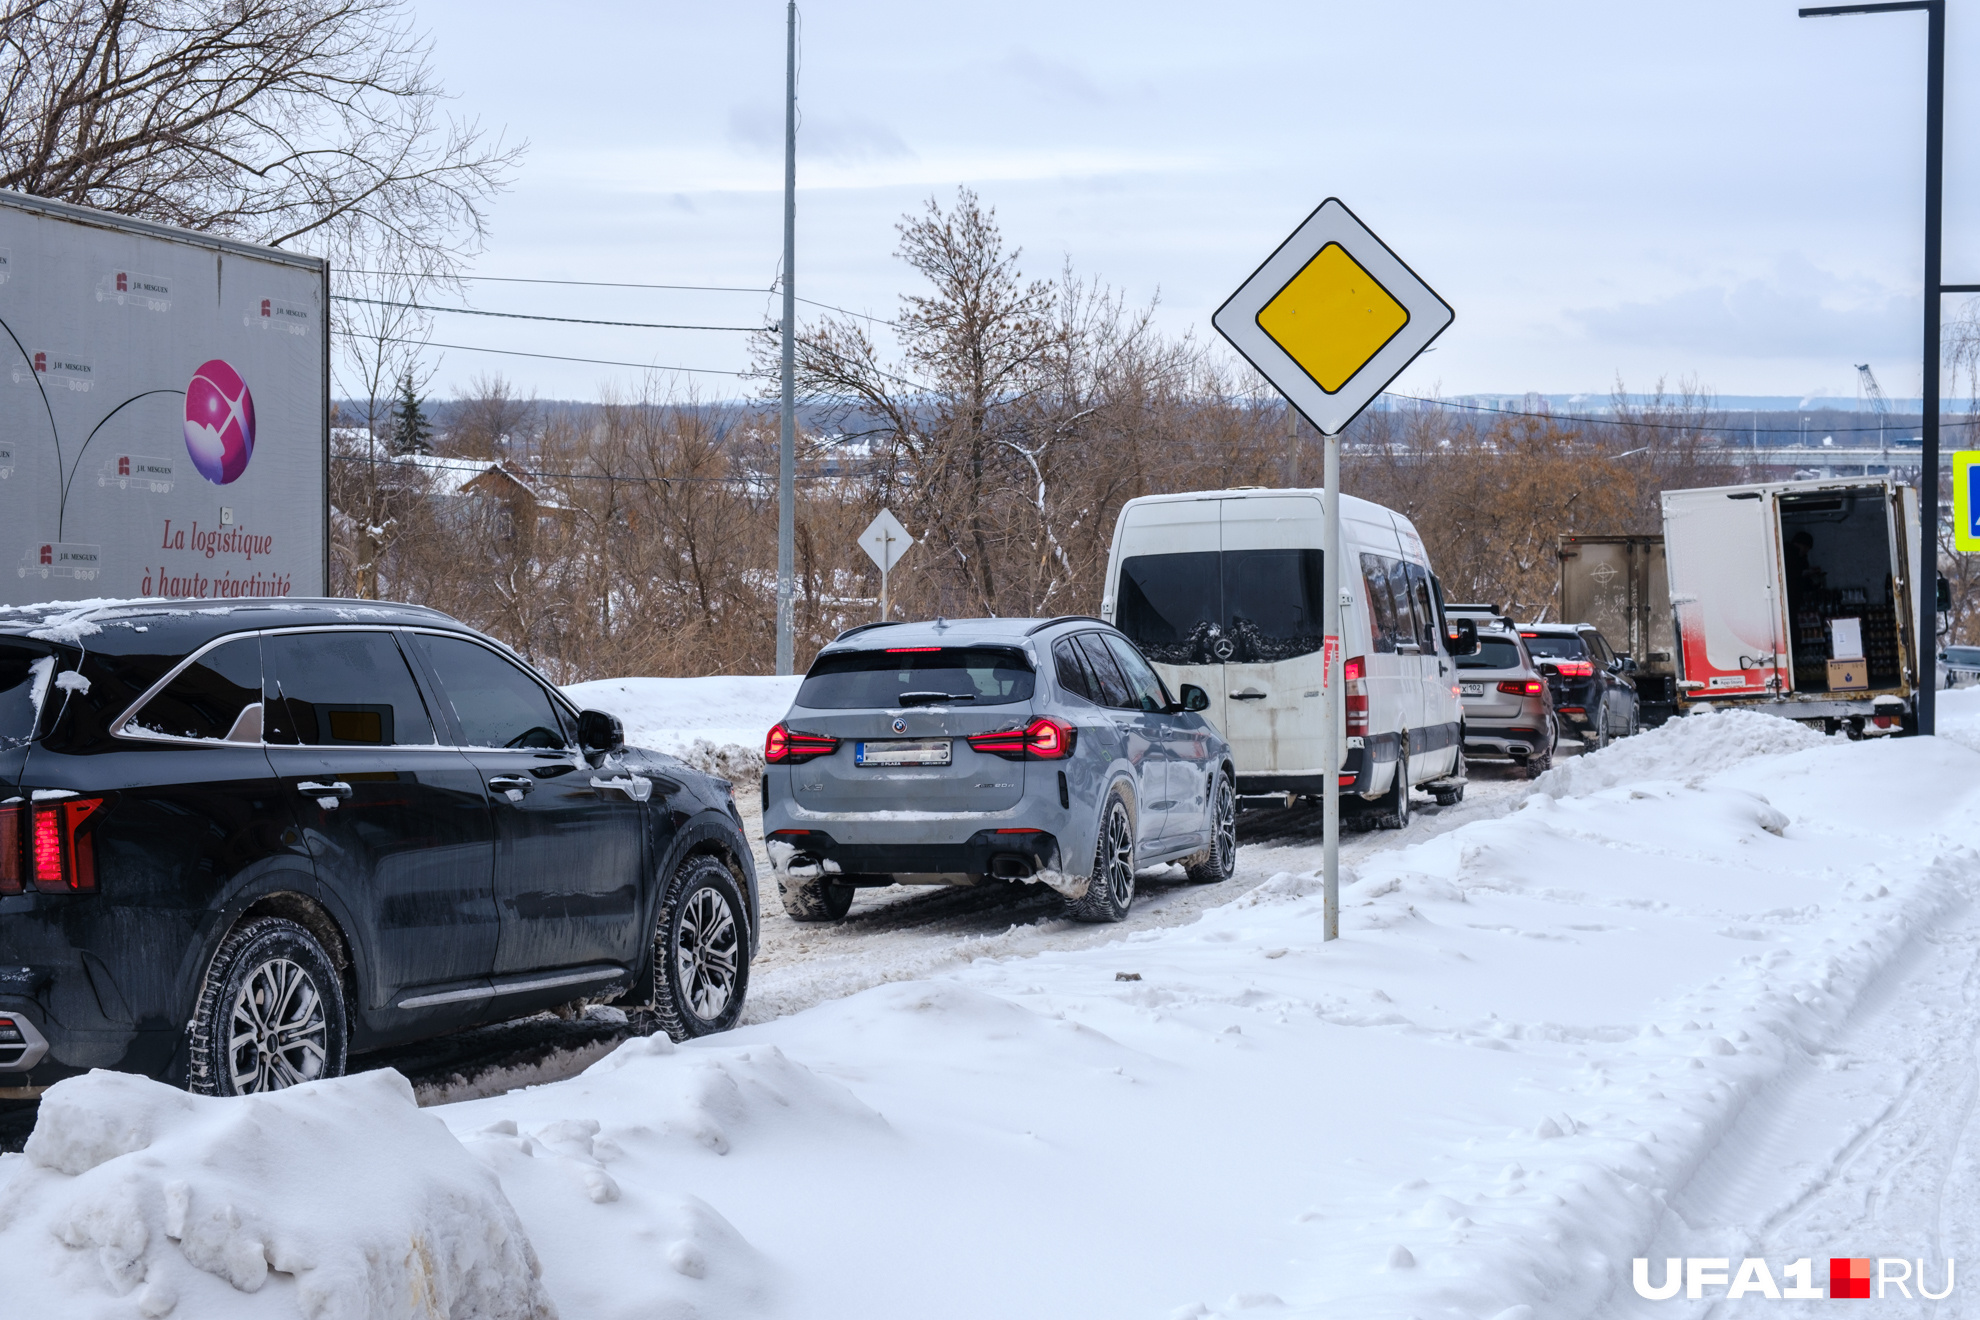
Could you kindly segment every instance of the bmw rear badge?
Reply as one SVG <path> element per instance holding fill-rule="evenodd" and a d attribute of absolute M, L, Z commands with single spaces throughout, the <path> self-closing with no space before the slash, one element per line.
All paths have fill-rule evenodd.
<path fill-rule="evenodd" d="M 892 720 L 892 730 L 896 733 L 905 733 L 907 726 L 905 718 L 897 717 Z"/>

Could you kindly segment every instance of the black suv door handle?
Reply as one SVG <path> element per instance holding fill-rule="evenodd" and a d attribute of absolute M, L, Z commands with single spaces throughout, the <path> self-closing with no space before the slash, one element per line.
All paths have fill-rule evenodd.
<path fill-rule="evenodd" d="M 340 799 L 347 800 L 353 796 L 353 789 L 349 784 L 341 781 L 333 781 L 327 784 L 301 780 L 296 786 L 299 792 L 314 797 L 319 807 L 326 811 L 333 810 L 338 806 Z"/>
<path fill-rule="evenodd" d="M 535 782 L 527 776 L 514 775 L 489 776 L 488 783 L 489 787 L 504 792 L 512 802 L 519 801 L 522 796 L 532 791 Z"/>

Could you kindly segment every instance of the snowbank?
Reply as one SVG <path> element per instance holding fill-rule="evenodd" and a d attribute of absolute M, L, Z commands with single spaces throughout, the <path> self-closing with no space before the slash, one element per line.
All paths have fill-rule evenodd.
<path fill-rule="evenodd" d="M 700 678 L 630 678 L 598 680 L 571 685 L 562 690 L 583 708 L 599 709 L 617 716 L 624 724 L 629 743 L 674 755 L 705 771 L 733 779 L 755 777 L 762 769 L 761 752 L 767 730 L 787 713 L 802 676 L 717 676 Z"/>
<path fill-rule="evenodd" d="M 396 1072 L 376 1071 L 243 1100 L 200 1098 L 135 1076 L 99 1071 L 51 1087 L 23 1154 L 0 1156 L 0 1256 L 9 1261 L 8 1304 L 19 1315 L 302 1316 L 317 1320 L 401 1320 L 405 1317 L 485 1317 L 489 1320 L 548 1320 L 557 1313 L 542 1285 L 540 1265 L 494 1174 L 468 1155 L 438 1119 L 415 1108 L 412 1090 Z M 103 1309 L 112 1298 L 128 1299 L 122 1308 Z"/>

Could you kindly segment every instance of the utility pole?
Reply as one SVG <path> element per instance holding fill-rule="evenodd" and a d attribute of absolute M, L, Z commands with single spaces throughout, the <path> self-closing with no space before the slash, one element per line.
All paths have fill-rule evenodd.
<path fill-rule="evenodd" d="M 794 572 L 795 471 L 794 330 L 795 172 L 797 14 L 795 0 L 787 0 L 787 76 L 781 346 L 781 414 L 780 418 L 776 673 L 787 676 L 794 671 L 793 604 Z"/>
<path fill-rule="evenodd" d="M 1929 658 L 1936 654 L 1937 537 L 1939 528 L 1941 299 L 1945 293 L 1980 293 L 1980 285 L 1943 285 L 1941 263 L 1945 20 L 1945 0 L 1898 0 L 1894 3 L 1851 4 L 1800 9 L 1800 17 L 1923 11 L 1928 19 L 1927 46 L 1924 225 L 1924 294 L 1922 384 L 1923 400 L 1921 474 L 1918 489 L 1921 533 L 1912 585 L 1918 618 L 1916 704 L 1917 732 L 1928 735 L 1935 732 L 1936 680 Z"/>

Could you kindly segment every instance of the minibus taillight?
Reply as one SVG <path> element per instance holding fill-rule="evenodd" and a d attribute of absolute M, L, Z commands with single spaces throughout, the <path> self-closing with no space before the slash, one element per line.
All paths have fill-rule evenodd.
<path fill-rule="evenodd" d="M 1346 660 L 1343 667 L 1346 723 L 1346 732 L 1349 737 L 1367 737 L 1369 730 L 1369 705 L 1365 675 L 1365 657 L 1357 657 Z"/>
<path fill-rule="evenodd" d="M 105 802 L 100 798 L 72 798 L 54 802 L 0 807 L 0 894 L 19 894 L 29 888 L 46 893 L 94 892 L 97 888 L 93 836 L 83 825 Z"/>

